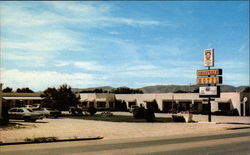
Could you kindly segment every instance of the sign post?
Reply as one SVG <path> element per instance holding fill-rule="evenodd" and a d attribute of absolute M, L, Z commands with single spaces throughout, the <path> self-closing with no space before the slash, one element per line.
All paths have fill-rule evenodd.
<path fill-rule="evenodd" d="M 220 87 L 219 87 L 215 84 L 221 84 L 222 82 L 222 77 L 219 75 L 222 75 L 222 69 L 209 69 L 214 66 L 214 49 L 205 49 L 204 52 L 204 66 L 207 67 L 208 67 L 207 70 L 197 70 L 197 84 L 201 85 L 205 85 L 207 86 L 199 87 L 199 96 L 204 98 L 208 98 L 208 121 L 211 122 L 211 102 L 213 96 L 213 98 L 217 97 L 220 97 Z"/>
<path fill-rule="evenodd" d="M 209 108 L 208 115 L 208 122 L 211 122 L 211 98 L 209 95 L 208 100 L 208 110 Z M 210 70 L 210 66 L 209 65 L 208 70 Z M 210 77 L 210 75 L 207 76 Z M 207 85 L 210 86 L 210 84 Z"/>

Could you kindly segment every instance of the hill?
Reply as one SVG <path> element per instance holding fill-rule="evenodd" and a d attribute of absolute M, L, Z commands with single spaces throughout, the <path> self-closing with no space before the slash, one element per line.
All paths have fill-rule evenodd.
<path fill-rule="evenodd" d="M 143 93 L 173 93 L 178 91 L 189 92 L 197 92 L 199 87 L 198 85 L 157 85 L 153 86 L 146 86 L 141 88 L 137 88 L 143 91 Z M 221 92 L 249 92 L 249 86 L 242 86 L 236 87 L 229 85 L 221 85 Z M 100 87 L 82 88 L 72 88 L 73 92 L 79 92 L 84 90 L 86 91 L 90 91 L 96 89 L 101 89 L 105 91 L 110 91 L 116 87 L 106 86 L 102 86 Z"/>

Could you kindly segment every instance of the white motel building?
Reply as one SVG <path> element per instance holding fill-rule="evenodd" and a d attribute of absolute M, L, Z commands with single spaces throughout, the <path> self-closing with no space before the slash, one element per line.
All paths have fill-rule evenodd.
<path fill-rule="evenodd" d="M 162 112 L 169 113 L 173 107 L 180 107 L 182 111 L 190 110 L 191 106 L 197 113 L 205 113 L 208 107 L 208 103 L 207 99 L 199 97 L 199 93 L 166 93 L 144 94 L 123 94 L 101 93 L 80 93 L 80 102 L 87 106 L 93 105 L 99 109 L 117 109 L 122 102 L 128 110 L 132 105 L 143 106 L 146 108 L 153 106 L 157 108 L 158 112 Z M 235 92 L 224 92 L 220 94 L 220 98 L 215 98 L 211 103 L 211 112 L 220 111 L 230 111 L 236 109 L 240 116 L 249 116 L 250 112 L 249 99 L 249 93 Z M 245 97 L 249 100 L 243 101 Z"/>
<path fill-rule="evenodd" d="M 77 93 L 80 97 L 80 101 L 84 106 L 88 107 L 92 105 L 99 110 L 125 111 L 127 111 L 132 105 L 143 106 L 147 108 L 152 105 L 156 111 L 156 112 L 171 113 L 171 109 L 178 109 L 180 111 L 186 111 L 191 110 L 198 114 L 205 114 L 208 110 L 208 102 L 206 98 L 200 98 L 198 93 L 167 93 L 133 94 L 124 94 L 102 93 Z M 228 112 L 233 110 L 237 110 L 239 116 L 250 116 L 249 96 L 249 92 L 245 93 L 241 92 L 222 92 L 219 98 L 215 98 L 211 103 L 211 112 L 221 111 Z M 13 107 L 21 107 L 27 105 L 42 103 L 43 99 L 40 93 L 1 93 L 0 95 L 1 99 L 0 103 L 1 107 L 0 111 L 2 114 L 2 107 L 9 109 Z"/>

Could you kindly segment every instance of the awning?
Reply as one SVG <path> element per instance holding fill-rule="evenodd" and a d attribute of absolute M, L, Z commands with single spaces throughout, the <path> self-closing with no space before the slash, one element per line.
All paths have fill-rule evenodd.
<path fill-rule="evenodd" d="M 138 100 L 134 99 L 129 99 L 131 100 L 127 100 L 127 102 L 136 102 Z"/>
<path fill-rule="evenodd" d="M 80 102 L 87 102 L 87 99 L 80 99 Z"/>
<path fill-rule="evenodd" d="M 182 102 L 186 102 L 191 103 L 193 101 L 190 99 L 178 99 L 175 101 Z"/>
<path fill-rule="evenodd" d="M 88 99 L 90 98 L 84 98 L 86 99 L 80 99 L 80 102 L 95 102 L 95 99 L 93 98 Z"/>
<path fill-rule="evenodd" d="M 231 99 L 225 98 L 216 98 L 215 101 L 217 102 L 230 103 L 231 101 Z"/>
<path fill-rule="evenodd" d="M 106 102 L 107 99 L 105 98 L 97 98 L 96 101 L 99 102 Z"/>
<path fill-rule="evenodd" d="M 41 97 L 3 97 L 3 99 L 8 100 L 43 100 L 43 98 Z"/>
<path fill-rule="evenodd" d="M 146 99 L 148 100 L 144 100 L 144 102 L 155 102 L 157 100 L 153 99 Z"/>
<path fill-rule="evenodd" d="M 204 100 L 202 99 L 195 99 L 192 101 L 197 102 L 202 102 Z"/>
<path fill-rule="evenodd" d="M 95 99 L 86 99 L 86 102 L 95 102 Z"/>

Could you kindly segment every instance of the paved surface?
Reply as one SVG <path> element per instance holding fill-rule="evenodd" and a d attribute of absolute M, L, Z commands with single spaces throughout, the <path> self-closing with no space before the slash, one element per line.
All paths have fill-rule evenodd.
<path fill-rule="evenodd" d="M 105 140 L 86 142 L 87 141 L 81 142 L 54 143 L 40 144 L 19 145 L 9 146 L 1 146 L 1 154 L 21 154 L 30 155 L 37 154 L 35 155 L 46 154 L 89 154 L 87 155 L 105 154 L 157 154 L 155 155 L 162 154 L 199 154 L 203 155 L 212 154 L 219 154 L 217 155 L 226 154 L 239 154 L 241 155 L 246 154 L 250 154 L 250 150 L 249 146 L 250 140 L 250 129 L 246 129 L 242 130 L 232 131 L 228 130 L 222 134 L 196 134 L 191 136 L 189 135 L 182 135 L 161 137 L 141 138 L 122 139 L 116 140 Z"/>
<path fill-rule="evenodd" d="M 166 136 L 183 134 L 210 133 L 223 133 L 226 128 L 245 127 L 250 127 L 249 125 L 243 123 L 249 123 L 249 117 L 229 117 L 211 117 L 215 119 L 215 118 L 220 122 L 226 122 L 222 124 L 208 123 L 126 123 L 112 122 L 96 121 L 66 118 L 38 120 L 38 121 L 34 123 L 19 121 L 15 121 L 22 124 L 26 127 L 24 128 L 7 130 L 0 128 L 1 135 L 0 137 L 0 141 L 5 142 L 14 142 L 23 141 L 27 138 L 46 137 L 56 137 L 59 139 L 67 139 L 94 137 L 101 136 L 105 139 L 115 139 L 130 138 L 149 137 Z M 207 117 L 208 116 L 198 115 L 194 116 L 194 120 L 206 121 Z M 169 117 L 172 115 L 164 114 L 156 114 L 159 116 Z M 114 113 L 117 114 L 131 115 L 133 114 L 127 113 Z M 226 124 L 229 122 L 235 122 L 233 123 Z M 241 124 L 234 124 L 239 123 Z"/>

